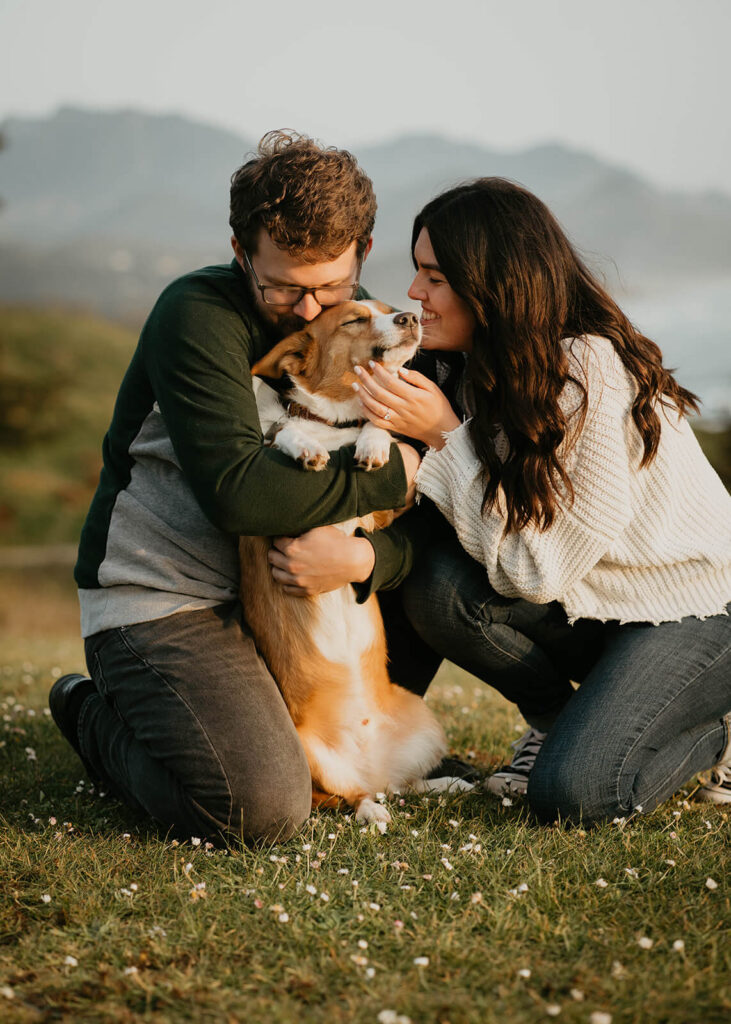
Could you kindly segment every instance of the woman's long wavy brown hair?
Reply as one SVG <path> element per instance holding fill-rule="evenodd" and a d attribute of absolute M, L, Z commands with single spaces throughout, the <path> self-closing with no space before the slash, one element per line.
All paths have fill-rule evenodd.
<path fill-rule="evenodd" d="M 444 192 L 426 205 L 415 219 L 412 236 L 412 252 L 422 228 L 426 228 L 440 268 L 453 290 L 468 304 L 476 320 L 473 348 L 467 363 L 475 413 L 470 426 L 471 437 L 486 472 L 483 510 L 493 508 L 502 489 L 507 509 L 506 532 L 516 531 L 532 522 L 545 531 L 553 522 L 562 491 L 571 502 L 574 492 L 558 451 L 565 440 L 570 444 L 586 418 L 588 403 L 585 385 L 571 375 L 561 339 L 597 334 L 609 339 L 638 388 L 631 412 L 645 448 L 640 468 L 649 464 L 656 454 L 662 425 L 656 409 L 657 402 L 683 413 L 698 411 L 698 398 L 675 381 L 672 372 L 662 366 L 662 353 L 656 344 L 639 332 L 583 263 L 547 206 L 529 191 L 503 178 L 481 178 Z M 559 396 L 570 379 L 584 392 L 580 407 L 570 425 L 559 404 Z M 504 429 L 510 452 L 504 462 L 497 456 L 494 441 L 498 423 Z"/>

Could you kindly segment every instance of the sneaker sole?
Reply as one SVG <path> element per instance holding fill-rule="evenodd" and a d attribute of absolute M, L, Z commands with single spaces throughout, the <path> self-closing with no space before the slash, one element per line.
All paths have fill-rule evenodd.
<path fill-rule="evenodd" d="M 717 790 L 701 788 L 696 795 L 696 800 L 703 802 L 709 802 L 718 805 L 731 804 L 731 793 L 721 790 Z"/>

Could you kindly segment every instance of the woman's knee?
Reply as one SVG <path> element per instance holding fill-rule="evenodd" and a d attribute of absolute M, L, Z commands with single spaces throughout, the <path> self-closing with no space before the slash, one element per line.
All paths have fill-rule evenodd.
<path fill-rule="evenodd" d="M 628 811 L 619 805 L 617 781 L 609 765 L 603 765 L 599 759 L 591 767 L 570 756 L 559 758 L 544 755 L 543 750 L 537 759 L 529 777 L 527 797 L 531 810 L 541 822 L 550 823 L 557 821 L 586 825 L 627 815 Z"/>

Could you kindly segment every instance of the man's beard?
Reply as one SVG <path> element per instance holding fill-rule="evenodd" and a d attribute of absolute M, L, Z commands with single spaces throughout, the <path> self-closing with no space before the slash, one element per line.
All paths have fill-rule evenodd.
<path fill-rule="evenodd" d="M 291 312 L 277 313 L 268 309 L 264 310 L 259 306 L 259 311 L 267 338 L 274 342 L 278 341 L 302 329 L 308 323 L 305 319 Z"/>

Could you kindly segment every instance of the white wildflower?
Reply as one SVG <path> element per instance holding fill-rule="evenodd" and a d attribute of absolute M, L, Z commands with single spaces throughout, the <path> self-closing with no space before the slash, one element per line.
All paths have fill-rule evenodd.
<path fill-rule="evenodd" d="M 672 945 L 672 949 L 677 952 L 683 952 L 685 948 L 685 942 L 681 939 L 676 939 Z"/>
<path fill-rule="evenodd" d="M 605 888 L 609 885 L 608 884 L 604 878 L 598 878 L 594 883 L 597 887 L 601 888 Z"/>
<path fill-rule="evenodd" d="M 561 1010 L 560 1005 L 556 1004 L 548 1004 L 545 1008 L 547 1015 L 551 1017 L 556 1017 L 560 1014 Z"/>
<path fill-rule="evenodd" d="M 399 1014 L 395 1011 L 391 1009 L 384 1009 L 379 1013 L 377 1018 L 378 1024 L 411 1024 L 411 1020 L 408 1016 Z"/>
<path fill-rule="evenodd" d="M 41 897 L 42 902 L 47 904 L 51 902 L 51 898 L 50 894 L 43 894 Z"/>
<path fill-rule="evenodd" d="M 575 1001 L 580 1002 L 584 1000 L 584 992 L 577 988 L 570 989 L 570 994 L 571 998 Z"/>
<path fill-rule="evenodd" d="M 527 979 L 531 977 L 531 970 L 528 968 L 522 968 L 517 971 L 519 977 Z"/>
<path fill-rule="evenodd" d="M 591 1013 L 589 1020 L 591 1024 L 612 1024 L 612 1014 L 600 1011 L 596 1011 Z"/>
<path fill-rule="evenodd" d="M 637 943 L 640 947 L 640 948 L 648 950 L 652 948 L 654 944 L 654 940 L 646 936 L 641 936 L 637 938 Z"/>
<path fill-rule="evenodd" d="M 65 965 L 72 967 L 78 966 L 78 959 L 71 955 L 67 955 L 63 961 Z"/>
<path fill-rule="evenodd" d="M 413 959 L 414 966 L 421 967 L 428 967 L 430 962 L 429 957 L 425 956 L 420 956 Z"/>
<path fill-rule="evenodd" d="M 713 878 L 709 877 L 706 880 L 705 884 L 708 889 L 712 891 L 718 889 L 718 884 Z"/>

